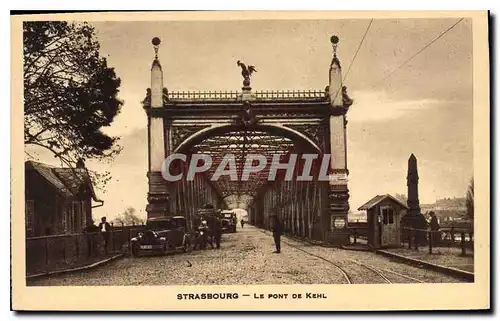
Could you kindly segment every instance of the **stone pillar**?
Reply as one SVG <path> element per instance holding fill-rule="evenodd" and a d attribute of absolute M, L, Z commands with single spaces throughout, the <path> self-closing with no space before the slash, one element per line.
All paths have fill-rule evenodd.
<path fill-rule="evenodd" d="M 157 38 L 153 39 L 156 55 L 151 68 L 151 112 L 149 115 L 148 128 L 149 144 L 148 148 L 149 152 L 149 162 L 148 181 L 149 185 L 148 200 L 148 204 L 146 208 L 148 218 L 154 217 L 163 216 L 168 214 L 168 202 L 169 196 L 166 183 L 161 174 L 161 167 L 166 155 L 165 150 L 165 131 L 163 118 L 153 111 L 163 108 L 163 74 L 161 65 L 158 59 L 157 53 L 160 40 Z"/>
<path fill-rule="evenodd" d="M 408 198 L 407 204 L 409 209 L 402 222 L 404 226 L 408 226 L 415 229 L 422 230 L 427 229 L 427 223 L 425 217 L 422 215 L 419 203 L 418 188 L 418 183 L 419 179 L 418 175 L 417 160 L 413 153 L 408 160 L 408 172 L 407 176 Z M 416 246 L 420 245 L 424 245 L 427 243 L 426 238 L 426 233 L 421 231 L 414 232 L 415 237 L 413 241 Z"/>
<path fill-rule="evenodd" d="M 408 160 L 408 165 L 407 184 L 408 192 L 407 196 L 408 214 L 414 216 L 420 214 L 419 198 L 418 193 L 418 183 L 419 177 L 418 178 L 417 158 L 412 153 Z"/>
<path fill-rule="evenodd" d="M 341 65 L 336 53 L 338 38 L 334 35 L 331 39 L 334 52 L 330 68 L 328 93 L 330 101 L 329 132 L 329 151 L 331 155 L 328 190 L 328 219 L 329 217 L 328 231 L 325 237 L 327 242 L 332 244 L 339 245 L 349 243 L 349 232 L 347 229 L 347 225 L 349 206 L 349 193 L 347 183 L 347 179 L 348 173 L 346 155 L 346 113 L 350 102 L 345 100 L 346 93 L 342 81 L 342 70 Z"/>

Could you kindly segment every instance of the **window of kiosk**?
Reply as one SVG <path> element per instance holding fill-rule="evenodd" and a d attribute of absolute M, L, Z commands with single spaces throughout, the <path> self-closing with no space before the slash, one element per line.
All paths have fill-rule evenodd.
<path fill-rule="evenodd" d="M 387 208 L 383 208 L 382 211 L 383 220 L 383 224 L 386 225 L 388 224 L 388 213 Z"/>

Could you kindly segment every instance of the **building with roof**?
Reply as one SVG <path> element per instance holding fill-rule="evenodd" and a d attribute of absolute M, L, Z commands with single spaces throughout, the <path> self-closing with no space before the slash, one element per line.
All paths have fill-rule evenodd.
<path fill-rule="evenodd" d="M 26 237 L 62 234 L 81 233 L 86 226 L 92 223 L 92 207 L 103 206 L 103 201 L 98 198 L 96 194 L 88 172 L 83 162 L 79 162 L 76 168 L 67 168 L 55 167 L 38 162 L 25 161 L 25 199 Z M 99 204 L 93 206 L 93 202 Z"/>
<path fill-rule="evenodd" d="M 461 220 L 466 219 L 467 212 L 466 205 L 466 201 L 465 197 L 455 197 L 451 198 L 447 198 L 437 199 L 435 203 L 431 204 L 421 204 L 422 213 L 426 213 L 432 211 L 435 213 L 440 223 L 450 221 Z"/>
<path fill-rule="evenodd" d="M 374 248 L 400 246 L 401 234 L 401 219 L 406 213 L 408 206 L 389 194 L 379 195 L 372 198 L 358 209 L 367 211 L 368 237 L 368 244 Z"/>

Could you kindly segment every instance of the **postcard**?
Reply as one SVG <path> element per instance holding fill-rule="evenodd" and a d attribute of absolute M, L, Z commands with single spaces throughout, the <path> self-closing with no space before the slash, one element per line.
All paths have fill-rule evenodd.
<path fill-rule="evenodd" d="M 12 15 L 12 150 L 12 262 L 12 310 L 217 311 L 308 311 L 465 310 L 490 309 L 490 149 L 488 12 L 475 11 L 279 12 L 149 12 Z"/>

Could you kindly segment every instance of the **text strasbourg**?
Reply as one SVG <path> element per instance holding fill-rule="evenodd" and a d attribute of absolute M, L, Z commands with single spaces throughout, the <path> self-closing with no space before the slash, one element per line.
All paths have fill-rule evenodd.
<path fill-rule="evenodd" d="M 227 299 L 231 300 L 234 299 L 238 299 L 238 293 L 195 293 L 197 294 L 191 293 L 180 293 L 178 294 L 177 295 L 177 299 L 180 300 L 214 300 L 223 299 L 221 300 Z"/>

